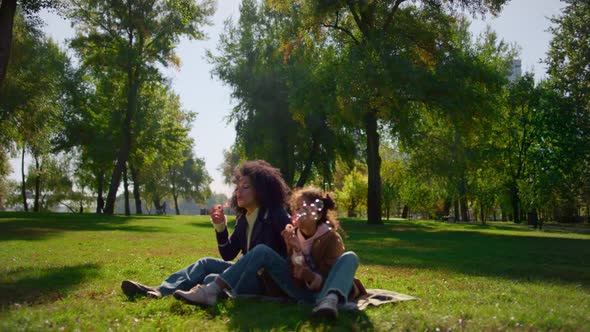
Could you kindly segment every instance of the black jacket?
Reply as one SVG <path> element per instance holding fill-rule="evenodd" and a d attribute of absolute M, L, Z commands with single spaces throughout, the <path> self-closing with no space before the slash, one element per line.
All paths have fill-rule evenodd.
<path fill-rule="evenodd" d="M 229 237 L 227 228 L 221 232 L 216 232 L 218 247 L 220 254 L 225 261 L 233 260 L 239 253 L 245 254 L 254 247 L 259 244 L 265 244 L 274 250 L 283 257 L 287 257 L 286 247 L 281 234 L 287 224 L 291 223 L 289 214 L 282 208 L 271 208 L 269 209 L 259 208 L 258 216 L 251 234 L 250 248 L 246 248 L 247 244 L 247 221 L 244 213 L 238 217 L 233 233 Z"/>

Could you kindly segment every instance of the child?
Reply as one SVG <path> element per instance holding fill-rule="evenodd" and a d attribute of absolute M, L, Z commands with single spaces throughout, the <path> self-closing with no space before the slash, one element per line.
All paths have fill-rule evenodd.
<path fill-rule="evenodd" d="M 293 283 L 297 288 L 306 290 L 302 292 L 293 291 L 291 296 L 299 300 L 308 298 L 307 291 L 311 292 L 316 305 L 312 312 L 316 316 L 331 318 L 337 318 L 337 303 L 346 301 L 354 287 L 353 282 L 354 274 L 359 264 L 357 256 L 352 252 L 344 252 L 345 248 L 341 237 L 337 231 L 341 228 L 335 216 L 335 204 L 330 194 L 322 194 L 320 190 L 309 187 L 295 191 L 290 199 L 291 208 L 294 212 L 293 225 L 287 225 L 282 234 L 287 246 L 287 251 L 290 258 L 289 264 L 292 275 Z"/>
<path fill-rule="evenodd" d="M 338 314 L 338 303 L 345 303 L 351 294 L 357 294 L 365 289 L 353 284 L 354 275 L 359 263 L 356 254 L 344 251 L 342 239 L 337 232 L 339 224 L 335 217 L 335 203 L 331 197 L 314 188 L 304 188 L 294 192 L 290 199 L 291 211 L 293 211 L 293 226 L 287 225 L 282 234 L 287 246 L 288 260 L 280 256 L 267 246 L 259 245 L 217 277 L 215 281 L 203 286 L 198 286 L 187 292 L 177 291 L 174 296 L 189 303 L 211 305 L 215 303 L 219 294 L 223 289 L 227 289 L 235 295 L 241 295 L 241 280 L 249 280 L 248 276 L 257 273 L 263 268 L 283 291 L 291 298 L 300 301 L 316 303 L 312 312 L 314 316 L 336 318 Z"/>

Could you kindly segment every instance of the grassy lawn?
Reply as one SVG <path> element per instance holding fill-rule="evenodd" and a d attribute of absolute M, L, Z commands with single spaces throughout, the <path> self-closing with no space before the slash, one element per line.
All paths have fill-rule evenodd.
<path fill-rule="evenodd" d="M 205 309 L 184 304 L 172 298 L 153 300 L 142 298 L 128 300 L 119 289 L 121 279 L 133 279 L 149 284 L 157 284 L 169 274 L 204 256 L 218 257 L 213 231 L 206 217 L 171 216 L 107 217 L 93 215 L 0 213 L 0 331 L 33 330 L 270 330 L 415 330 L 424 331 L 471 330 L 545 330 L 590 331 L 590 234 L 555 230 L 540 231 L 504 223 L 494 223 L 488 226 L 420 221 L 391 221 L 382 226 L 366 226 L 362 220 L 343 220 L 347 249 L 356 251 L 362 261 L 357 275 L 368 288 L 382 288 L 417 296 L 420 300 L 368 309 L 359 313 L 343 312 L 335 323 L 309 321 L 311 307 L 251 300 L 221 301 L 217 306 Z"/>

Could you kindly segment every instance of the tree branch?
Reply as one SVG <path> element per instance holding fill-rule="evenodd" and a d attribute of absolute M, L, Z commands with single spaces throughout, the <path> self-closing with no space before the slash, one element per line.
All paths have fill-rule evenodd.
<path fill-rule="evenodd" d="M 345 1 L 347 2 L 349 9 L 358 27 L 366 38 L 368 35 L 366 31 L 364 31 L 363 27 L 363 23 L 357 12 L 354 9 L 354 5 L 352 1 L 350 0 Z"/>
<path fill-rule="evenodd" d="M 333 24 L 332 25 L 328 24 L 322 24 L 323 27 L 333 28 L 341 31 L 345 33 L 351 37 L 356 44 L 359 44 L 359 42 L 356 38 L 352 33 L 351 31 L 345 28 L 338 25 L 339 19 L 339 13 L 337 10 L 336 15 L 336 22 Z"/>
<path fill-rule="evenodd" d="M 387 31 L 393 20 L 393 17 L 399 8 L 399 7 L 403 1 L 404 2 L 406 0 L 396 0 L 395 4 L 394 5 L 389 13 L 383 26 L 383 32 L 387 32 Z"/>

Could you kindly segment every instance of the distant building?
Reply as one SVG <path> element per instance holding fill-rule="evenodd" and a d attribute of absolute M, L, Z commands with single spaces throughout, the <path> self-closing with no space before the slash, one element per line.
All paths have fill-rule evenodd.
<path fill-rule="evenodd" d="M 519 59 L 513 59 L 508 78 L 509 81 L 512 82 L 516 81 L 517 79 L 521 77 L 522 73 L 521 66 L 521 60 Z"/>

